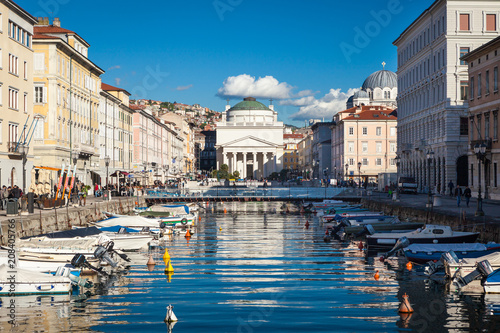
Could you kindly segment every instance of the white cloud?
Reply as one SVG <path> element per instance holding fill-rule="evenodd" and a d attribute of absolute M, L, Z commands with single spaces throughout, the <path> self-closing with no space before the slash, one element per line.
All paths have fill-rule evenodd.
<path fill-rule="evenodd" d="M 354 89 L 350 88 L 345 94 L 341 89 L 330 89 L 329 93 L 328 93 L 321 98 L 317 99 L 311 96 L 302 98 L 295 100 L 287 100 L 282 102 L 283 105 L 291 105 L 300 106 L 299 111 L 291 115 L 290 119 L 297 121 L 304 120 L 325 118 L 325 119 L 331 121 L 331 119 L 337 112 L 345 110 L 347 99 L 360 89 Z"/>
<path fill-rule="evenodd" d="M 179 86 L 175 89 L 178 91 L 182 91 L 187 90 L 193 87 L 193 84 L 190 84 L 186 86 Z"/>
<path fill-rule="evenodd" d="M 293 87 L 285 82 L 280 82 L 272 76 L 259 77 L 258 79 L 247 74 L 243 74 L 241 75 L 228 77 L 224 82 L 222 87 L 218 91 L 217 96 L 224 98 L 238 97 L 242 98 L 250 96 L 259 99 L 283 99 L 290 98 Z"/>
<path fill-rule="evenodd" d="M 121 78 L 115 78 L 115 84 L 116 86 L 120 86 L 121 80 Z"/>
<path fill-rule="evenodd" d="M 299 98 L 307 96 L 312 96 L 318 93 L 319 92 L 315 92 L 311 90 L 304 90 L 299 92 L 293 97 Z"/>
<path fill-rule="evenodd" d="M 116 65 L 114 66 L 113 66 L 109 68 L 108 67 L 108 72 L 110 70 L 119 69 L 122 67 L 120 65 Z"/>

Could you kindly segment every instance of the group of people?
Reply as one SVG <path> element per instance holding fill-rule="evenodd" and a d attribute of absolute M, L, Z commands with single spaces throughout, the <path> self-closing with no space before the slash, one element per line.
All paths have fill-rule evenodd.
<path fill-rule="evenodd" d="M 17 201 L 22 197 L 23 193 L 21 189 L 16 185 L 7 187 L 4 185 L 0 190 L 0 200 L 1 210 L 5 210 L 7 206 L 7 200 L 9 199 L 13 199 Z"/>
<path fill-rule="evenodd" d="M 457 200 L 457 207 L 460 207 L 461 202 L 461 198 L 464 197 L 465 198 L 466 206 L 469 207 L 469 204 L 471 196 L 471 189 L 467 185 L 463 191 L 462 192 L 462 188 L 458 185 L 455 189 L 453 182 L 451 180 L 448 184 L 449 191 L 449 195 L 451 196 L 455 196 Z"/>

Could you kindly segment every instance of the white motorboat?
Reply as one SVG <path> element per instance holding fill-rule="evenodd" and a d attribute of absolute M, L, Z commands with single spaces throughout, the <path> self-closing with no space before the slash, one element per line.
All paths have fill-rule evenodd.
<path fill-rule="evenodd" d="M 0 295 L 22 295 L 45 294 L 64 294 L 69 293 L 72 289 L 72 284 L 70 278 L 62 276 L 55 276 L 48 274 L 33 271 L 20 268 L 11 269 L 8 265 L 4 264 L 0 266 Z"/>

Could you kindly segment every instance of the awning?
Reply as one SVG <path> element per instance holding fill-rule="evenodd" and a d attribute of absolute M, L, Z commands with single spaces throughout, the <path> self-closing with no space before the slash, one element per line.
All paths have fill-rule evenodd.
<path fill-rule="evenodd" d="M 118 176 L 118 172 L 120 177 L 122 176 L 125 177 L 129 175 L 129 173 L 124 171 L 116 171 L 109 176 L 111 177 L 116 177 Z"/>

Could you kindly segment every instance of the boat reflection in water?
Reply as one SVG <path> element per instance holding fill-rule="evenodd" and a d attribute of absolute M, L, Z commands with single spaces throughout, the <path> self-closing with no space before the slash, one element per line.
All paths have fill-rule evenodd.
<path fill-rule="evenodd" d="M 444 285 L 428 280 L 420 266 L 408 271 L 405 258 L 391 258 L 383 262 L 359 249 L 358 242 L 324 242 L 324 228 L 314 215 L 284 214 L 279 202 L 232 202 L 203 204 L 199 212 L 201 218 L 188 242 L 183 233 L 170 236 L 149 252 L 131 254 L 132 263 L 128 269 L 109 278 L 97 277 L 96 285 L 88 295 L 43 300 L 22 301 L 20 296 L 15 298 L 19 304 L 16 314 L 21 331 L 75 331 L 152 332 L 156 331 L 211 332 L 330 332 L 334 331 L 397 332 L 403 329 L 425 332 L 493 331 L 492 327 L 500 324 L 498 309 L 499 300 L 492 295 L 471 296 L 448 293 Z M 397 311 L 404 292 L 408 294 L 415 313 L 401 317 Z M 165 326 L 164 320 L 168 304 L 173 304 L 178 320 L 174 328 Z M 163 260 L 167 248 L 175 274 L 165 273 L 166 264 Z M 7 301 L 2 298 L 0 318 L 5 318 Z M 0 319 L 0 330 L 9 330 L 10 326 L 5 319 Z M 157 265 L 146 267 L 150 253 Z M 289 212 L 299 211 L 289 205 Z M 374 277 L 376 270 L 379 274 L 378 280 Z"/>

